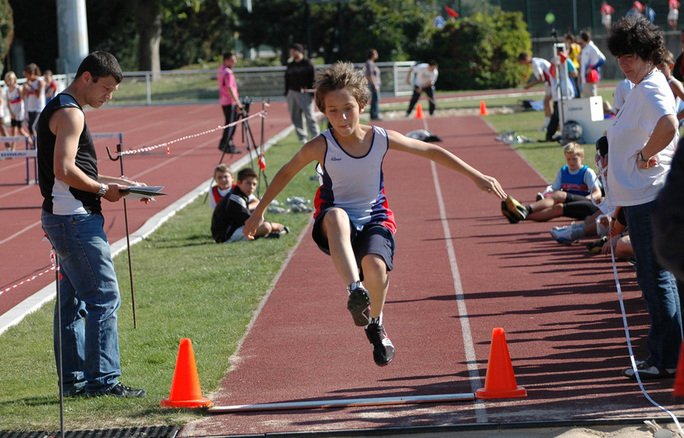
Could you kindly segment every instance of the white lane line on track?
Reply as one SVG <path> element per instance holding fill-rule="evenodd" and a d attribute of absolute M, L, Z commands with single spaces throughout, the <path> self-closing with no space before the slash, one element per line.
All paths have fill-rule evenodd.
<path fill-rule="evenodd" d="M 482 387 L 474 346 L 463 289 L 450 231 L 446 216 L 445 207 L 437 172 L 436 164 L 431 160 L 431 169 L 437 198 L 437 202 L 439 209 L 440 220 L 442 224 L 452 277 L 461 327 L 468 372 L 470 377 L 471 389 L 473 393 Z M 476 417 L 478 423 L 486 423 L 488 420 L 485 405 L 482 403 L 475 403 L 474 406 Z"/>

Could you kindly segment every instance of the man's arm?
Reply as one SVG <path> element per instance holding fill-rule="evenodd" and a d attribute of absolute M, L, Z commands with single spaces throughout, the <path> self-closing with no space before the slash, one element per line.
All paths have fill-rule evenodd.
<path fill-rule="evenodd" d="M 52 116 L 49 123 L 51 131 L 56 135 L 53 170 L 56 179 L 75 189 L 87 192 L 96 193 L 100 190 L 101 184 L 89 177 L 80 169 L 76 166 L 75 161 L 80 135 L 82 131 L 84 122 L 84 115 L 82 111 L 76 108 L 64 108 L 55 112 Z M 112 202 L 117 201 L 123 196 L 119 189 L 132 184 L 118 184 L 124 180 L 110 178 L 103 178 L 103 183 L 108 186 L 104 198 Z"/>

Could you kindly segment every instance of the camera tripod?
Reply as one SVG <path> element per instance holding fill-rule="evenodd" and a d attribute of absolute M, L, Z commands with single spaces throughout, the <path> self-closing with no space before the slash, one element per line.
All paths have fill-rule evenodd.
<path fill-rule="evenodd" d="M 249 116 L 250 108 L 253 100 L 249 97 L 239 99 L 243 107 L 236 117 L 235 122 L 242 120 L 241 127 L 242 139 L 246 145 L 246 149 L 249 155 L 250 165 L 253 169 L 256 169 L 254 159 L 256 155 L 258 162 L 258 167 L 259 183 L 257 187 L 257 196 L 259 196 L 262 176 L 267 188 L 269 184 L 267 175 L 265 171 L 265 164 L 263 160 L 265 150 L 263 145 L 264 129 L 264 121 L 262 117 L 261 130 L 261 146 L 257 145 L 254 139 L 254 135 L 250 126 Z M 228 150 L 222 148 L 222 154 L 218 164 L 221 164 Z M 233 127 L 227 129 L 235 128 Z"/>

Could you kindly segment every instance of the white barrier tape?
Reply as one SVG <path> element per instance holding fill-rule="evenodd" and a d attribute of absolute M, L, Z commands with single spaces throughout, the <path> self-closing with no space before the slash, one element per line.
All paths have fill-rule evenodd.
<path fill-rule="evenodd" d="M 170 153 L 170 146 L 171 144 L 197 137 L 225 129 L 247 121 L 256 117 L 265 117 L 267 113 L 264 109 L 260 112 L 226 125 L 221 125 L 216 128 L 208 130 L 198 133 L 181 137 L 177 139 L 162 143 L 157 145 L 130 150 L 127 151 L 117 152 L 115 156 L 133 155 L 154 150 L 165 146 L 167 150 L 167 154 Z"/>
<path fill-rule="evenodd" d="M 46 274 L 54 270 L 55 268 L 53 265 L 52 267 L 48 269 L 43 272 L 36 274 L 28 278 L 23 280 L 16 284 L 8 287 L 2 290 L 0 290 L 0 296 L 4 293 L 17 288 L 38 278 L 41 276 Z"/>
<path fill-rule="evenodd" d="M 28 150 L 17 150 L 13 151 L 9 150 L 0 151 L 0 158 L 22 158 L 37 157 L 37 149 L 30 149 Z"/>

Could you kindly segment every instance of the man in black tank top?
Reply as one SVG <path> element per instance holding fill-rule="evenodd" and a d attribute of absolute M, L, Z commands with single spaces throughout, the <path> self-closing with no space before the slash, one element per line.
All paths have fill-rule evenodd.
<path fill-rule="evenodd" d="M 43 229 L 59 257 L 61 277 L 60 284 L 60 302 L 61 320 L 54 323 L 61 329 L 62 345 L 62 385 L 66 397 L 83 393 L 90 396 L 109 395 L 120 397 L 144 397 L 146 391 L 122 385 L 118 379 L 121 374 L 116 312 L 121 302 L 110 250 L 103 227 L 104 221 L 101 210 L 101 197 L 113 203 L 123 198 L 121 189 L 138 183 L 120 178 L 99 175 L 94 144 L 86 124 L 83 106 L 98 108 L 111 98 L 124 76 L 116 58 L 107 52 L 94 52 L 83 60 L 72 83 L 46 106 L 40 116 L 37 129 L 37 141 L 40 189 L 44 198 L 41 220 Z M 57 358 L 57 344 L 55 340 L 55 355 Z"/>

